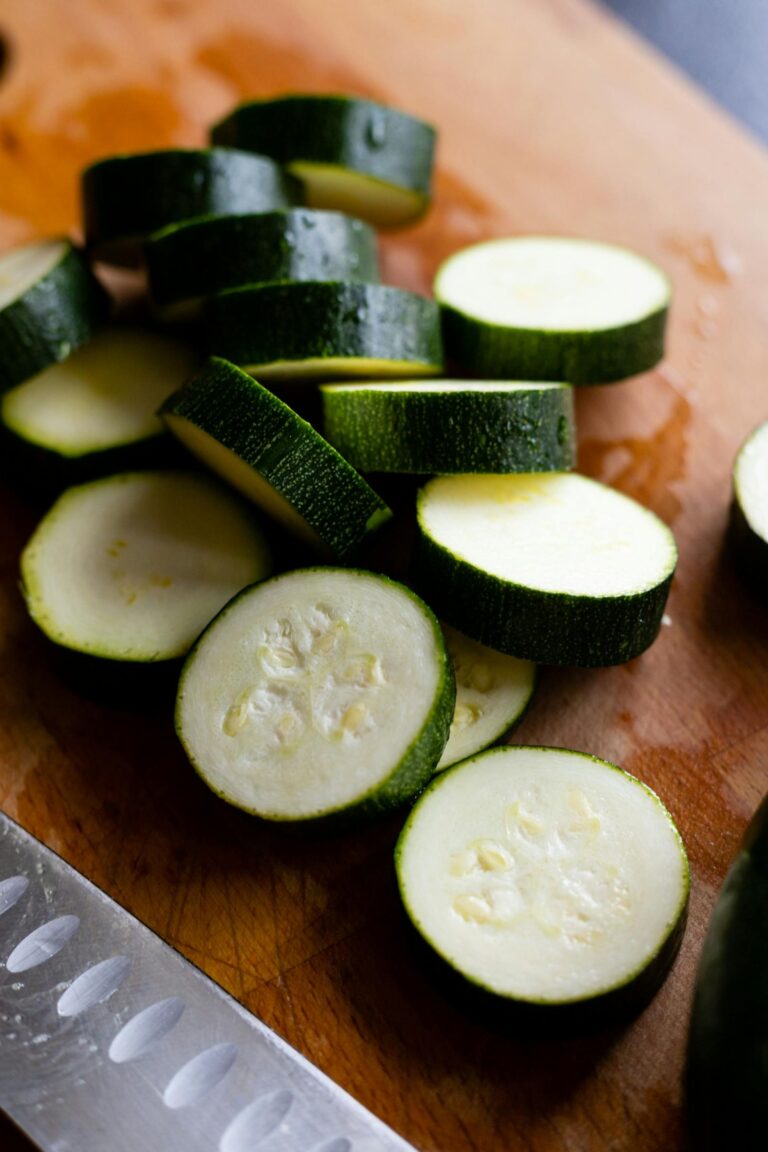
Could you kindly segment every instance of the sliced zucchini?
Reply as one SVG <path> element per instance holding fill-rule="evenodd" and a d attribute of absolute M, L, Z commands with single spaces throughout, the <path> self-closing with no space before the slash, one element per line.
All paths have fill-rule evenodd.
<path fill-rule="evenodd" d="M 66 490 L 39 524 L 21 557 L 23 591 L 29 613 L 45 634 L 58 645 L 115 661 L 153 662 L 183 657 L 212 616 L 240 589 L 268 575 L 272 564 L 264 539 L 247 507 L 207 476 L 169 471 L 119 474 Z"/>
<path fill-rule="evenodd" d="M 109 310 L 109 298 L 88 268 L 80 252 L 65 238 L 38 242 L 13 249 L 0 255 L 0 393 L 28 379 L 49 365 L 63 360 L 75 349 L 87 341 L 106 317 Z"/>
<path fill-rule="evenodd" d="M 354 466 L 366 471 L 425 474 L 533 472 L 570 469 L 575 464 L 575 434 L 572 388 L 562 384 L 443 381 L 359 384 L 329 384 L 322 387 L 324 428 L 328 438 Z"/>
<path fill-rule="evenodd" d="M 191 762 L 208 785 L 227 802 L 266 819 L 298 822 L 345 815 L 367 816 L 401 805 L 416 794 L 429 778 L 446 742 L 454 700 L 453 677 L 439 628 L 430 610 L 406 588 L 371 572 L 318 568 L 289 572 L 244 592 L 225 608 L 199 640 L 184 666 L 179 686 L 176 715 L 177 732 Z"/>
<path fill-rule="evenodd" d="M 733 468 L 733 494 L 730 529 L 736 555 L 746 578 L 752 582 L 760 593 L 764 595 L 768 578 L 768 421 L 753 431 L 739 450 Z"/>
<path fill-rule="evenodd" d="M 766 1095 L 766 1043 L 768 1039 L 768 935 L 764 929 L 768 915 L 768 803 L 765 799 L 750 823 L 743 842 L 729 870 L 715 906 L 700 957 L 689 1031 L 686 1068 L 686 1100 L 689 1146 L 697 1152 L 721 1152 L 736 1145 L 745 1152 L 761 1152 L 765 1145 Z"/>
<path fill-rule="evenodd" d="M 336 209 L 358 216 L 384 228 L 410 223 L 426 210 L 429 200 L 436 131 L 429 124 L 384 105 L 354 97 L 318 95 L 295 95 L 243 104 L 212 129 L 212 141 L 272 156 L 302 180 L 306 201 L 311 207 Z"/>
<path fill-rule="evenodd" d="M 438 270 L 433 291 L 443 310 L 445 351 L 472 374 L 504 379 L 563 380 L 573 384 L 608 383 L 648 370 L 663 357 L 665 324 L 672 290 L 666 276 L 655 265 L 631 251 L 601 243 L 569 238 L 517 237 L 476 244 L 453 255 Z"/>
<path fill-rule="evenodd" d="M 658 797 L 642 783 L 615 766 L 583 753 L 554 748 L 504 747 L 478 755 L 437 776 L 413 807 L 396 846 L 397 879 L 405 910 L 422 938 L 466 986 L 490 995 L 500 1007 L 506 1002 L 551 1009 L 584 1004 L 628 1003 L 655 990 L 668 971 L 682 936 L 690 882 L 687 858 L 678 830 Z"/>
<path fill-rule="evenodd" d="M 171 432 L 197 457 L 289 529 L 321 550 L 343 558 L 355 551 L 367 535 L 392 515 L 389 509 L 363 479 L 306 421 L 245 373 L 224 360 L 212 359 L 183 389 L 168 399 L 159 412 Z"/>
<path fill-rule="evenodd" d="M 73 473 L 109 470 L 117 458 L 124 459 L 129 448 L 136 450 L 163 436 L 164 428 L 155 412 L 170 393 L 179 388 L 195 366 L 197 356 L 188 346 L 164 336 L 134 328 L 106 328 L 61 363 L 50 366 L 36 376 L 4 394 L 0 402 L 0 417 L 5 428 L 14 436 L 19 450 L 26 449 L 30 467 L 49 467 L 63 477 L 69 462 Z"/>
<path fill-rule="evenodd" d="M 90 253 L 95 259 L 124 266 L 136 266 L 141 263 L 143 244 L 150 234 L 171 224 L 204 216 L 272 211 L 301 201 L 299 184 L 268 158 L 226 148 L 207 150 L 173 149 L 105 158 L 85 169 L 82 178 L 82 194 L 86 242 Z"/>
<path fill-rule="evenodd" d="M 333 280 L 378 282 L 379 274 L 375 232 L 362 221 L 333 212 L 296 209 L 278 212 L 204 219 L 169 227 L 152 237 L 145 248 L 150 290 L 155 310 L 165 320 L 194 318 L 204 300 L 226 289 L 279 281 Z"/>
<path fill-rule="evenodd" d="M 443 366 L 439 314 L 436 303 L 411 292 L 387 286 L 357 283 L 307 282 L 264 286 L 224 292 L 209 301 L 207 312 L 208 345 L 212 353 L 232 361 L 262 379 L 368 376 L 391 377 L 439 374 Z"/>
<path fill-rule="evenodd" d="M 428 482 L 418 497 L 417 585 L 442 617 L 475 639 L 506 653 L 541 663 L 587 666 L 615 664 L 634 658 L 651 644 L 658 632 L 677 557 L 673 534 L 655 515 L 625 495 L 584 476 L 563 473 L 439 477 Z"/>
<path fill-rule="evenodd" d="M 500 653 L 478 643 L 446 624 L 442 626 L 456 681 L 456 703 L 448 742 L 435 769 L 440 771 L 481 751 L 502 738 L 520 720 L 530 701 L 536 681 L 536 667 L 533 663 Z"/>

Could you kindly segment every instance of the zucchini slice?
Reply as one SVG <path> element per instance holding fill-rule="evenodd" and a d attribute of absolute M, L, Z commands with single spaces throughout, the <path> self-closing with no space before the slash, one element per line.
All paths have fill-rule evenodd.
<path fill-rule="evenodd" d="M 183 389 L 168 399 L 159 412 L 171 432 L 195 455 L 274 518 L 320 550 L 344 558 L 356 550 L 368 534 L 391 516 L 391 511 L 363 479 L 304 419 L 252 378 L 225 360 L 212 359 Z"/>
<path fill-rule="evenodd" d="M 109 310 L 109 297 L 89 269 L 81 253 L 65 237 L 39 242 L 8 250 L 0 258 L 0 393 L 28 379 L 49 365 L 65 359 L 75 349 L 87 341 L 106 317 Z"/>
<path fill-rule="evenodd" d="M 672 532 L 652 513 L 622 493 L 576 473 L 444 476 L 428 482 L 418 496 L 417 586 L 441 616 L 473 638 L 499 650 L 540 663 L 590 666 L 622 663 L 642 653 L 657 636 L 678 553 Z"/>
<path fill-rule="evenodd" d="M 733 495 L 730 530 L 735 550 L 745 577 L 751 581 L 759 592 L 764 596 L 768 577 L 768 421 L 753 431 L 739 450 L 733 468 Z"/>
<path fill-rule="evenodd" d="M 268 158 L 226 148 L 215 148 L 209 150 L 173 149 L 110 157 L 99 161 L 84 170 L 82 177 L 82 195 L 86 244 L 93 258 L 110 263 L 130 267 L 141 265 L 143 244 L 150 234 L 171 224 L 204 216 L 272 211 L 301 201 L 300 184 Z"/>
<path fill-rule="evenodd" d="M 293 95 L 275 99 L 253 101 L 241 105 L 212 129 L 212 142 L 251 150 L 274 158 L 302 180 L 306 202 L 312 207 L 338 209 L 384 228 L 405 225 L 419 217 L 429 204 L 436 131 L 427 123 L 387 106 L 350 96 Z"/>
<path fill-rule="evenodd" d="M 442 626 L 456 681 L 456 703 L 448 742 L 435 769 L 440 771 L 483 750 L 498 741 L 518 723 L 528 706 L 535 687 L 536 667 L 533 663 L 497 652 L 473 640 L 447 625 Z"/>
<path fill-rule="evenodd" d="M 323 378 L 338 376 L 396 377 L 440 374 L 443 364 L 439 312 L 436 303 L 409 291 L 387 286 L 357 283 L 309 282 L 263 286 L 223 292 L 209 301 L 207 310 L 208 350 L 243 367 L 248 372 L 264 379 Z"/>
<path fill-rule="evenodd" d="M 197 362 L 196 354 L 185 344 L 158 334 L 134 328 L 105 328 L 61 363 L 50 366 L 36 376 L 4 394 L 0 402 L 0 417 L 5 428 L 13 435 L 19 453 L 25 449 L 31 467 L 48 467 L 64 477 L 69 463 L 73 473 L 109 470 L 117 458 L 123 459 L 131 448 L 135 451 L 164 435 L 164 428 L 156 413 L 161 403 L 186 380 Z"/>
<path fill-rule="evenodd" d="M 718 1152 L 736 1145 L 744 1152 L 759 1152 L 765 1145 L 766 1095 L 766 1045 L 768 1038 L 768 937 L 765 928 L 768 911 L 768 800 L 764 800 L 752 819 L 741 846 L 729 870 L 715 906 L 700 957 L 689 1031 L 686 1067 L 686 1102 L 690 1148 L 702 1152 Z"/>
<path fill-rule="evenodd" d="M 183 657 L 207 623 L 238 590 L 268 575 L 272 564 L 264 539 L 247 506 L 205 475 L 170 472 L 123 473 L 66 490 L 41 521 L 21 557 L 23 592 L 30 615 L 46 635 L 57 645 L 116 661 L 155 662 Z"/>
<path fill-rule="evenodd" d="M 177 731 L 190 761 L 208 785 L 225 801 L 266 819 L 297 822 L 349 815 L 368 816 L 400 805 L 415 795 L 428 780 L 446 741 L 454 702 L 453 678 L 440 630 L 430 610 L 410 590 L 382 576 L 363 571 L 316 568 L 289 572 L 241 593 L 206 630 L 188 658 L 181 675 L 176 714 Z"/>
<path fill-rule="evenodd" d="M 506 747 L 485 752 L 436 776 L 413 808 L 399 838 L 395 853 L 398 883 L 405 910 L 422 938 L 467 986 L 504 1002 L 547 1008 L 625 1001 L 653 992 L 666 975 L 681 940 L 690 883 L 686 852 L 674 823 L 658 797 L 642 783 L 615 766 L 583 753 L 554 748 Z"/>
<path fill-rule="evenodd" d="M 155 311 L 165 320 L 195 317 L 203 300 L 226 289 L 271 282 L 325 280 L 379 282 L 379 271 L 375 232 L 362 221 L 334 212 L 300 209 L 197 220 L 169 227 L 154 235 L 146 245 L 146 258 L 150 291 Z"/>
<path fill-rule="evenodd" d="M 575 464 L 575 434 L 572 387 L 563 384 L 480 382 L 444 380 L 362 384 L 330 384 L 322 386 L 324 428 L 328 438 L 355 467 L 365 471 L 424 474 L 533 472 L 570 469 Z"/>
<path fill-rule="evenodd" d="M 573 238 L 516 237 L 475 244 L 451 256 L 439 269 L 434 284 L 435 297 L 442 306 L 446 352 L 472 374 L 504 379 L 561 380 L 574 384 L 611 383 L 650 369 L 664 356 L 664 331 L 672 287 L 664 273 L 649 261 L 627 249 Z"/>

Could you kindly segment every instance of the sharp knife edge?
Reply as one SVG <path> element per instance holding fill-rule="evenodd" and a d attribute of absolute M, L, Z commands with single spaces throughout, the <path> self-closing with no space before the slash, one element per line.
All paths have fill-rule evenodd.
<path fill-rule="evenodd" d="M 411 1147 L 137 919 L 4 814 L 0 812 L 0 1106 L 44 1152 L 410 1152 Z"/>

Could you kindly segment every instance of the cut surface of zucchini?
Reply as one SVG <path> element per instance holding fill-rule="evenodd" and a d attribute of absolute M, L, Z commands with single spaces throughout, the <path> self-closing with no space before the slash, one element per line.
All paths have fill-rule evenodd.
<path fill-rule="evenodd" d="M 0 254 L 0 392 L 28 379 L 49 365 L 60 361 L 89 339 L 105 318 L 109 307 L 108 296 L 88 268 L 80 252 L 65 238 L 32 243 Z"/>
<path fill-rule="evenodd" d="M 205 216 L 273 211 L 300 202 L 301 194 L 298 182 L 267 157 L 228 148 L 208 149 L 170 149 L 105 158 L 85 169 L 82 178 L 82 194 L 86 243 L 91 255 L 97 259 L 124 266 L 135 266 L 141 263 L 143 243 L 151 234 L 172 224 Z"/>
<path fill-rule="evenodd" d="M 733 499 L 731 515 L 731 534 L 744 575 L 753 582 L 757 590 L 764 595 L 768 576 L 768 423 L 764 423 L 752 432 L 738 452 L 733 469 Z"/>
<path fill-rule="evenodd" d="M 444 476 L 430 481 L 420 492 L 418 503 L 419 544 L 417 564 L 418 585 L 444 619 L 479 641 L 505 652 L 542 663 L 589 665 L 620 663 L 641 653 L 657 635 L 677 557 L 673 534 L 655 515 L 618 491 L 574 473 Z"/>
<path fill-rule="evenodd" d="M 481 751 L 502 738 L 519 720 L 529 704 L 535 685 L 536 667 L 533 663 L 500 653 L 467 637 L 448 625 L 442 626 L 456 681 L 456 703 L 448 741 L 435 771 L 440 771 Z"/>
<path fill-rule="evenodd" d="M 183 657 L 206 624 L 238 590 L 268 575 L 272 564 L 263 536 L 246 506 L 209 478 L 185 472 L 123 473 L 65 491 L 42 520 L 22 554 L 21 568 L 24 595 L 31 617 L 53 642 L 73 650 L 120 661 L 151 662 Z"/>
<path fill-rule="evenodd" d="M 63 457 L 78 458 L 162 435 L 163 426 L 156 413 L 161 403 L 184 382 L 196 363 L 196 355 L 189 347 L 173 339 L 135 328 L 106 328 L 66 359 L 4 394 L 0 403 L 1 422 L 20 439 Z"/>
<path fill-rule="evenodd" d="M 421 936 L 455 972 L 472 984 L 505 1000 L 552 1006 L 600 998 L 637 981 L 664 977 L 678 942 L 689 891 L 689 871 L 683 843 L 668 812 L 653 791 L 617 767 L 583 753 L 551 748 L 510 747 L 491 750 L 439 774 L 417 801 L 400 836 L 396 851 L 397 878 L 406 911 Z"/>
<path fill-rule="evenodd" d="M 667 276 L 648 260 L 628 250 L 606 244 L 570 238 L 540 237 L 515 237 L 476 244 L 451 256 L 439 269 L 434 284 L 435 296 L 443 308 L 446 349 L 465 369 L 492 377 L 563 380 L 573 384 L 611 382 L 652 368 L 663 356 L 664 331 L 671 290 Z"/>
<path fill-rule="evenodd" d="M 212 129 L 213 142 L 248 149 L 273 157 L 301 179 L 307 203 L 313 207 L 337 209 L 363 218 L 381 227 L 403 225 L 421 216 L 429 202 L 435 138 L 434 128 L 422 121 L 390 107 L 355 97 L 331 95 L 291 95 L 276 99 L 254 101 L 241 105 Z"/>
<path fill-rule="evenodd" d="M 328 384 L 321 387 L 325 435 L 352 464 L 364 471 L 432 474 L 561 470 L 570 469 L 575 461 L 575 430 L 573 412 L 573 390 L 566 384 L 444 380 L 383 383 Z"/>
<path fill-rule="evenodd" d="M 201 460 L 284 525 L 320 549 L 343 558 L 358 548 L 366 536 L 392 515 L 387 506 L 352 467 L 314 429 L 283 402 L 233 364 L 214 358 L 179 392 L 170 397 L 161 410 L 161 416 L 172 433 Z"/>
<path fill-rule="evenodd" d="M 302 822 L 342 813 L 372 814 L 404 803 L 428 780 L 447 738 L 454 698 L 453 679 L 439 628 L 429 609 L 409 590 L 381 576 L 362 571 L 317 568 L 289 572 L 241 593 L 209 626 L 189 656 L 181 675 L 176 714 L 177 732 L 191 762 L 209 786 L 226 801 L 266 819 Z"/>
<path fill-rule="evenodd" d="M 165 229 L 151 238 L 145 250 L 153 306 L 165 320 L 180 315 L 188 317 L 208 297 L 227 289 L 273 282 L 318 280 L 378 282 L 379 274 L 375 232 L 363 221 L 336 213 L 299 208 L 290 210 L 197 220 Z"/>
<path fill-rule="evenodd" d="M 390 376 L 437 375 L 443 368 L 439 313 L 435 303 L 414 293 L 380 284 L 313 282 L 268 285 L 224 292 L 210 300 L 206 310 L 209 351 L 225 358 L 264 379 L 348 376 Z"/>

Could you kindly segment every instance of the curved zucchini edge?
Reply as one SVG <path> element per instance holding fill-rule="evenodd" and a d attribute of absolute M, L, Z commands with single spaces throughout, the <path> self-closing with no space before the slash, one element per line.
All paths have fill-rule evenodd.
<path fill-rule="evenodd" d="M 213 789 L 188 749 L 182 736 L 180 711 L 186 672 L 206 634 L 239 600 L 247 595 L 256 585 L 249 586 L 235 595 L 206 627 L 186 657 L 180 674 L 175 713 L 175 728 L 177 736 L 190 763 L 207 787 L 225 802 L 267 823 L 291 830 L 308 829 L 331 832 L 372 819 L 402 806 L 421 792 L 431 779 L 434 767 L 447 741 L 455 703 L 455 682 L 451 663 L 439 623 L 431 609 L 412 589 L 382 574 L 361 569 L 343 568 L 344 575 L 353 575 L 356 571 L 368 577 L 373 576 L 399 589 L 415 600 L 430 622 L 436 642 L 436 651 L 441 657 L 441 674 L 437 692 L 432 707 L 421 728 L 387 779 L 342 808 L 295 819 L 269 817 L 235 803 L 221 792 Z M 316 566 L 282 573 L 258 583 L 258 588 L 292 575 L 297 571 L 313 572 L 326 570 Z"/>

